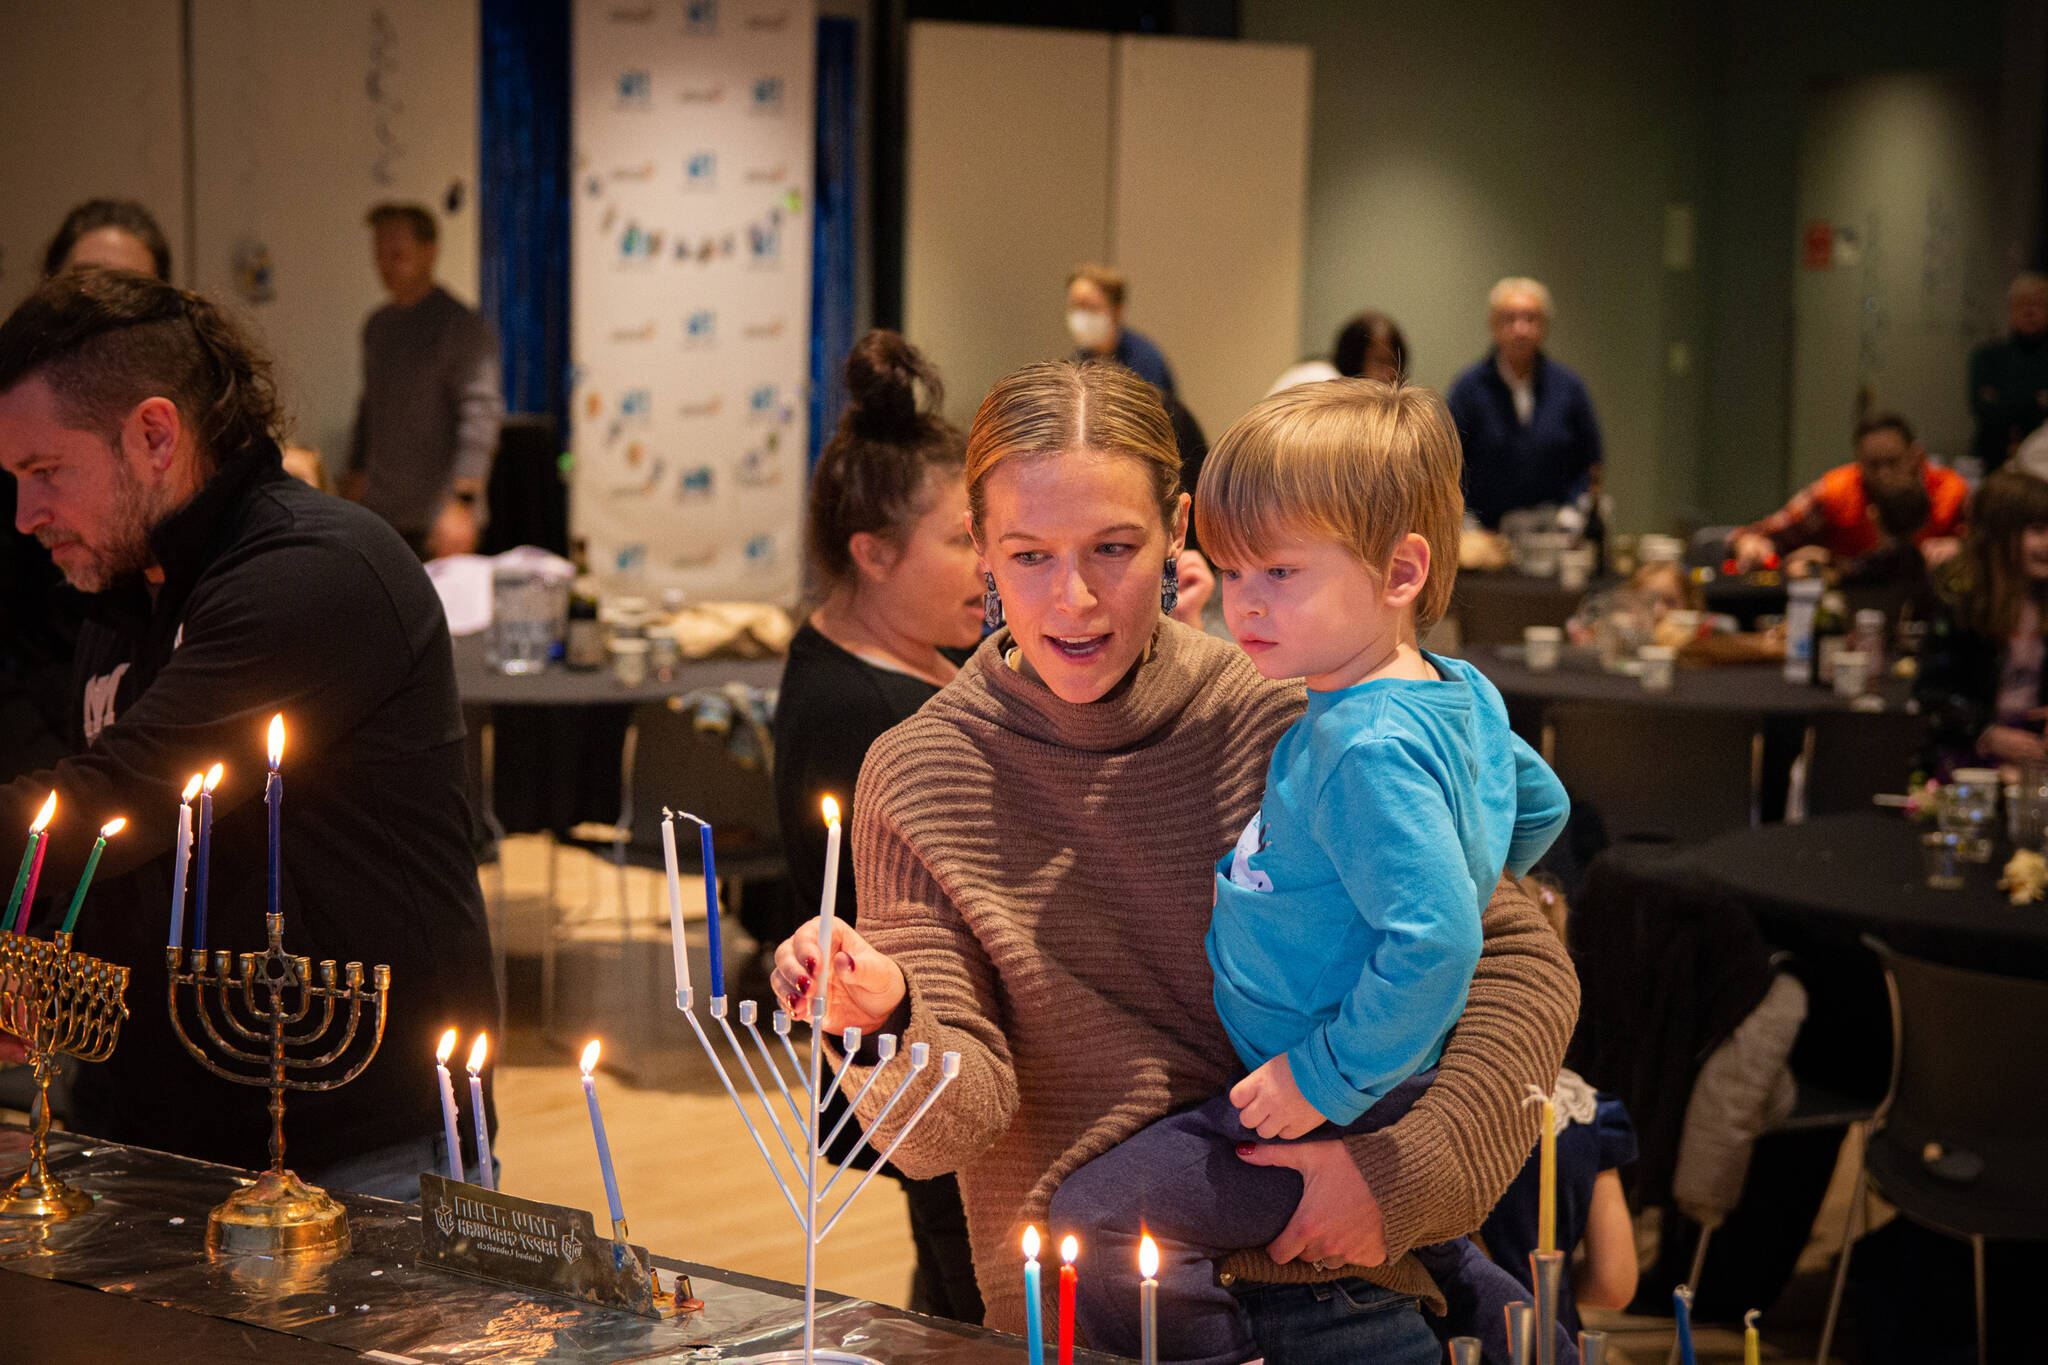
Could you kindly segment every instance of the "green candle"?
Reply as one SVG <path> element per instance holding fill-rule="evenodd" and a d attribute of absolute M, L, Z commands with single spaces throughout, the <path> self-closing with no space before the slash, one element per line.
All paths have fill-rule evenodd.
<path fill-rule="evenodd" d="M 23 905 L 26 890 L 36 870 L 37 854 L 42 844 L 44 833 L 54 814 L 57 795 L 53 790 L 31 827 L 31 837 L 23 856 L 22 863 L 4 917 L 0 917 L 0 928 L 12 922 L 17 933 L 25 931 L 26 917 Z"/>
<path fill-rule="evenodd" d="M 63 935 L 70 935 L 73 931 L 89 885 L 96 870 L 108 838 L 125 828 L 125 818 L 118 817 L 103 826 L 91 851 L 83 873 L 72 898 L 60 931 Z"/>

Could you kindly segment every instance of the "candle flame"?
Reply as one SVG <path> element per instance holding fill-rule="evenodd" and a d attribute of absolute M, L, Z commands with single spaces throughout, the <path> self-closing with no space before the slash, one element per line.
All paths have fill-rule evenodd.
<path fill-rule="evenodd" d="M 473 1076 L 478 1075 L 482 1070 L 488 1051 L 488 1033 L 480 1033 L 472 1046 L 467 1064 L 467 1070 Z"/>
<path fill-rule="evenodd" d="M 822 804 L 823 816 L 828 825 L 837 825 L 840 820 L 840 809 L 839 805 L 834 797 L 828 795 L 823 798 Z"/>
<path fill-rule="evenodd" d="M 184 789 L 181 798 L 182 802 L 189 803 L 199 795 L 204 782 L 204 774 L 194 774 Z"/>
<path fill-rule="evenodd" d="M 101 827 L 99 838 L 104 839 L 109 838 L 123 830 L 127 822 L 125 817 L 116 817 Z"/>
<path fill-rule="evenodd" d="M 268 756 L 270 768 L 275 769 L 279 766 L 284 748 L 285 732 L 282 714 L 272 716 L 268 729 Z"/>
<path fill-rule="evenodd" d="M 1038 1257 L 1040 1249 L 1040 1234 L 1034 1225 L 1027 1225 L 1022 1238 L 1023 1252 L 1027 1259 L 1035 1261 Z"/>
<path fill-rule="evenodd" d="M 437 1061 L 444 1066 L 451 1056 L 456 1045 L 458 1036 L 456 1028 L 448 1028 L 442 1036 L 437 1051 Z"/>
<path fill-rule="evenodd" d="M 205 773 L 202 785 L 202 791 L 207 794 L 211 794 L 219 785 L 224 775 L 224 768 L 222 764 L 216 763 Z"/>
<path fill-rule="evenodd" d="M 592 1039 L 587 1045 L 582 1054 L 579 1065 L 582 1074 L 587 1080 L 595 1070 L 600 1055 L 601 1047 L 600 1040 Z"/>
<path fill-rule="evenodd" d="M 1160 1260 L 1157 1245 L 1149 1235 L 1144 1235 L 1141 1239 L 1138 1256 L 1142 1279 L 1147 1280 L 1156 1279 Z"/>
<path fill-rule="evenodd" d="M 1068 1235 L 1063 1239 L 1060 1249 L 1063 1262 L 1071 1264 L 1078 1258 L 1078 1241 L 1074 1236 Z"/>
<path fill-rule="evenodd" d="M 52 791 L 31 825 L 31 833 L 39 833 L 46 829 L 52 820 L 57 806 L 57 793 Z"/>

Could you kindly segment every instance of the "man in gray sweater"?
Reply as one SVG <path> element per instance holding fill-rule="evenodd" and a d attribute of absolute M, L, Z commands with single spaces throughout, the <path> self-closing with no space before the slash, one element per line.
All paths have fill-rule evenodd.
<path fill-rule="evenodd" d="M 504 410 L 497 336 L 487 320 L 434 282 L 438 230 L 432 214 L 418 205 L 386 203 L 373 208 L 367 220 L 374 233 L 376 268 L 392 300 L 370 316 L 363 329 L 363 387 L 343 494 L 383 516 L 424 559 L 476 549 L 484 512 L 482 500 Z"/>

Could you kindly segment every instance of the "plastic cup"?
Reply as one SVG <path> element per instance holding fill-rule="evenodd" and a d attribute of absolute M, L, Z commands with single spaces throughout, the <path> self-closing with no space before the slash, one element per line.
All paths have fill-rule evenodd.
<path fill-rule="evenodd" d="M 1558 667 L 1564 632 L 1561 627 L 1535 625 L 1524 628 L 1524 663 L 1532 671 L 1552 671 Z"/>

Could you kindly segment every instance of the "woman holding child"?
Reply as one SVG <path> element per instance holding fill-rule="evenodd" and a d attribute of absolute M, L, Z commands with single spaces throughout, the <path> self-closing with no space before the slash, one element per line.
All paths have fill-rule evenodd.
<path fill-rule="evenodd" d="M 1018 1331 L 1024 1320 L 1017 1240 L 1026 1221 L 1043 1224 L 1062 1181 L 1158 1120 L 1231 1092 L 1252 1129 L 1291 1137 L 1326 1118 L 1271 1066 L 1254 1087 L 1219 1013 L 1206 939 L 1217 889 L 1216 865 L 1259 811 L 1273 746 L 1304 710 L 1300 686 L 1267 680 L 1239 648 L 1164 619 L 1188 518 L 1169 421 L 1150 388 L 1117 367 L 1058 363 L 1032 366 L 1001 381 L 984 400 L 967 443 L 970 522 L 998 629 L 922 712 L 877 741 L 862 772 L 853 825 L 862 922 L 836 940 L 828 1028 L 892 1032 L 962 1054 L 961 1076 L 895 1157 L 913 1176 L 958 1170 L 990 1325 Z M 1446 1040 L 1427 1035 L 1355 1091 L 1368 1102 L 1403 1078 L 1413 1107 L 1386 1126 L 1323 1140 L 1222 1149 L 1188 1181 L 1191 1200 L 1237 1180 L 1244 1165 L 1298 1173 L 1299 1205 L 1270 1244 L 1224 1255 L 1219 1266 L 1259 1346 L 1272 1361 L 1434 1361 L 1440 1349 L 1413 1304 L 1442 1298 L 1409 1249 L 1472 1232 L 1525 1161 L 1536 1134 L 1526 1088 L 1554 1080 L 1576 1010 L 1577 985 L 1562 948 L 1528 898 L 1452 846 L 1435 850 L 1471 891 L 1480 952 L 1438 972 L 1435 1011 L 1457 1019 Z M 1401 551 L 1371 568 L 1373 597 L 1404 620 L 1388 638 L 1417 683 L 1451 679 L 1414 648 L 1412 603 L 1433 568 L 1454 562 L 1403 525 L 1390 535 Z M 1505 752 L 1475 755 L 1506 815 L 1480 843 L 1519 865 L 1544 820 L 1514 807 L 1537 788 Z M 776 990 L 807 1013 L 817 971 L 815 928 L 806 928 L 777 951 Z M 1399 405 L 1403 390 L 1341 380 L 1282 397 L 1312 405 Z M 1434 1035 L 1439 1023 L 1402 1020 L 1395 1005 L 1385 1030 Z M 1360 826 L 1359 843 L 1414 835 Z"/>

